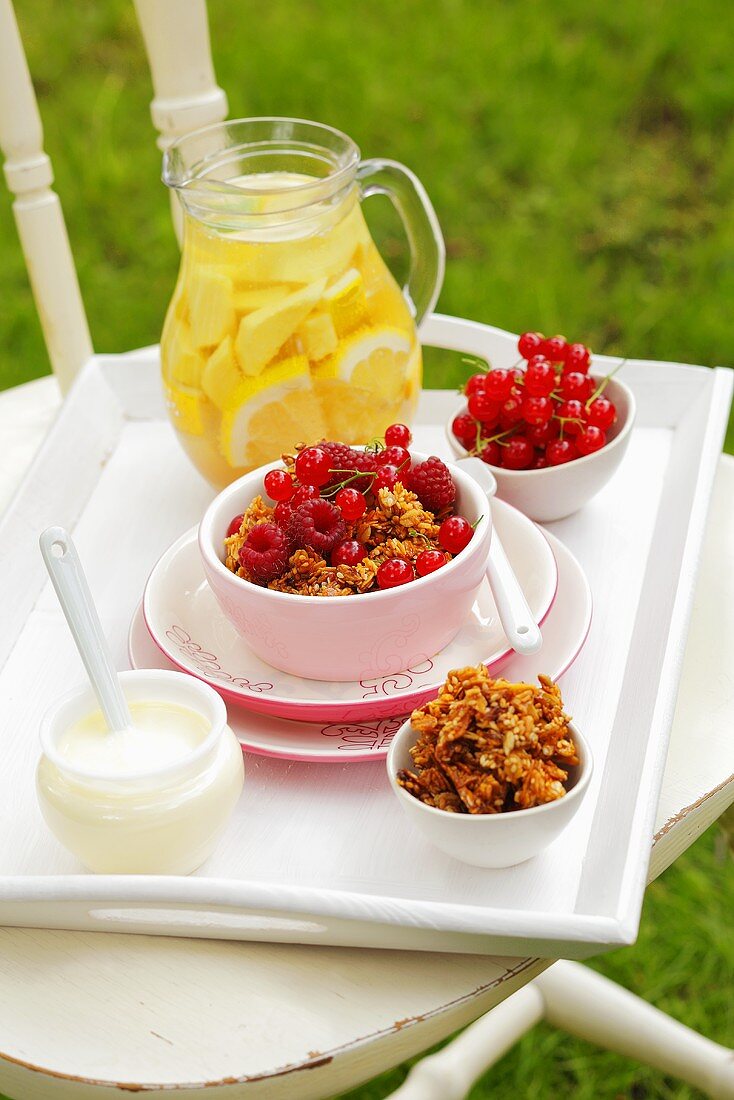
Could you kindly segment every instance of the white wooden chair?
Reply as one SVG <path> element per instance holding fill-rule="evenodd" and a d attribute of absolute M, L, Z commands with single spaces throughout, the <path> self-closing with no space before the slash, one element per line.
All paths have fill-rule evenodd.
<path fill-rule="evenodd" d="M 423 1049 L 472 1017 L 492 1003 L 497 1006 L 472 1024 L 450 1046 L 418 1063 L 394 1096 L 406 1100 L 461 1100 L 477 1077 L 541 1017 L 574 1034 L 650 1064 L 695 1085 L 720 1100 L 734 1099 L 734 1062 L 732 1052 L 700 1036 L 582 966 L 561 961 L 548 968 L 538 959 L 508 969 L 507 989 L 488 998 L 467 993 L 469 1010 L 443 1011 L 443 1028 L 423 1031 Z M 64 392 L 93 351 L 59 199 L 52 189 L 53 173 L 45 151 L 40 117 L 10 0 L 0 0 L 0 139 L 18 230 L 53 370 Z M 217 86 L 211 61 L 205 0 L 134 0 L 152 72 L 155 95 L 150 109 L 161 149 L 181 133 L 227 117 L 226 94 Z M 253 1079 L 233 1085 L 227 1096 L 323 1096 L 365 1078 L 365 1062 L 344 1057 L 339 1079 L 326 1065 L 330 1058 L 303 1066 L 310 1069 L 306 1091 L 288 1092 L 278 1070 L 262 1090 Z M 668 857 L 658 861 L 660 870 L 732 800 L 723 785 L 687 813 L 688 831 L 666 832 Z M 48 1077 L 48 1087 L 33 1073 L 32 1097 L 111 1095 L 106 1089 L 74 1077 L 60 1083 L 58 1074 Z M 381 1052 L 370 1064 L 373 1073 L 416 1051 L 409 1044 L 387 1043 L 377 1030 L 372 1045 Z M 399 984 L 400 961 L 385 962 L 383 951 L 375 956 L 372 996 Z M 309 986 L 299 986 L 315 990 L 324 949 L 301 949 L 300 974 L 310 967 Z M 15 1064 L 0 1053 L 0 1088 L 26 1079 Z M 355 980 L 358 952 L 331 950 L 328 957 L 343 960 L 345 984 Z M 3 955 L 14 950 L 16 960 L 24 960 L 22 930 L 7 930 Z M 257 954 L 288 961 L 298 958 L 293 948 L 257 945 Z M 156 969 L 156 942 L 141 946 L 138 955 L 151 975 Z M 220 1088 L 174 1085 L 188 1095 L 221 1095 Z M 59 942 L 80 944 L 86 934 L 40 933 Z M 205 967 L 206 944 L 192 943 L 189 957 Z M 441 962 L 442 974 L 467 964 L 463 957 L 449 956 Z M 517 988 L 521 972 L 540 975 L 522 988 Z M 247 960 L 248 944 L 227 947 Z M 105 952 L 104 942 L 92 935 L 96 957 Z M 2 985 L 6 997 L 17 974 Z M 490 964 L 492 960 L 477 960 L 478 971 Z M 16 1098 L 31 1096 L 31 1091 L 15 1091 Z M 323 1079 L 315 1072 L 323 1064 Z"/>

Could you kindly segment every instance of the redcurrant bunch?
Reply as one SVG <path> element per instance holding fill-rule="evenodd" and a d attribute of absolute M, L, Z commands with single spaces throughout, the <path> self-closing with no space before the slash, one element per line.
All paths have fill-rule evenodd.
<path fill-rule="evenodd" d="M 616 422 L 617 412 L 611 400 L 603 394 L 609 375 L 600 380 L 590 376 L 591 352 L 584 343 L 568 341 L 561 335 L 547 337 L 537 332 L 524 332 L 517 341 L 523 367 L 487 369 L 470 377 L 464 389 L 468 406 L 452 420 L 452 433 L 464 449 L 491 465 L 510 470 L 533 470 L 561 464 L 593 453 L 606 445 L 607 434 Z"/>

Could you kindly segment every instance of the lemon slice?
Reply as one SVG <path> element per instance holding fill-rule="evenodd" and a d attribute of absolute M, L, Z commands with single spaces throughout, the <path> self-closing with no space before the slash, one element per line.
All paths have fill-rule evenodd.
<path fill-rule="evenodd" d="M 229 464 L 236 467 L 252 467 L 274 459 L 298 442 L 323 437 L 324 420 L 319 403 L 311 387 L 308 359 L 302 355 L 279 361 L 255 378 L 247 378 L 232 392 L 227 408 L 223 411 L 220 438 L 221 449 Z"/>
<path fill-rule="evenodd" d="M 349 383 L 354 387 L 387 401 L 395 401 L 400 398 L 405 381 L 406 367 L 411 349 L 411 338 L 405 331 L 387 326 L 361 330 L 343 342 L 335 354 L 317 368 L 322 378 L 336 378 Z"/>

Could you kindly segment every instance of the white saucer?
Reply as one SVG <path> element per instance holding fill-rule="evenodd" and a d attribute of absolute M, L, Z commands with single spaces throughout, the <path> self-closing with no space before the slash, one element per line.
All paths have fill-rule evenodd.
<path fill-rule="evenodd" d="M 385 757 L 392 737 L 407 715 L 402 715 L 379 720 L 318 723 L 284 720 L 253 712 L 228 700 L 229 721 L 244 749 L 249 752 L 294 760 L 327 763 L 376 760 Z M 570 667 L 583 646 L 591 624 L 592 602 L 589 586 L 581 567 L 567 548 L 555 537 L 546 533 L 558 566 L 558 589 L 557 598 L 543 625 L 543 647 L 540 653 L 531 657 L 512 656 L 502 668 L 502 675 L 513 680 L 533 681 L 539 672 L 544 672 L 557 679 Z M 146 627 L 141 607 L 133 617 L 129 637 L 129 657 L 132 668 L 174 668 L 154 643 Z"/>
<path fill-rule="evenodd" d="M 349 721 L 390 717 L 407 712 L 434 695 L 450 669 L 483 663 L 497 671 L 513 652 L 504 634 L 488 582 L 484 581 L 470 615 L 456 638 L 438 654 L 398 674 L 356 682 L 336 682 L 300 678 L 273 668 L 255 655 L 220 608 L 204 576 L 195 528 L 176 541 L 155 565 L 145 589 L 142 607 L 148 630 L 163 654 L 178 668 L 206 681 L 228 700 L 276 717 L 309 721 Z M 538 623 L 543 621 L 556 595 L 557 567 L 553 552 L 541 529 L 505 502 L 492 500 L 493 521 Z"/>

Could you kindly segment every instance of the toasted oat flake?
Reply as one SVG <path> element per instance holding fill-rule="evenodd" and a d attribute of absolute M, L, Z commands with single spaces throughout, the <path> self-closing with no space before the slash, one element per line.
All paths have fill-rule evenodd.
<path fill-rule="evenodd" d="M 565 796 L 569 769 L 579 761 L 557 685 L 546 676 L 539 676 L 539 687 L 492 678 L 484 665 L 451 671 L 436 698 L 413 712 L 411 720 L 420 737 L 411 752 L 416 772 L 403 770 L 397 775 L 400 786 L 426 804 L 451 812 L 481 814 L 538 806 Z"/>

